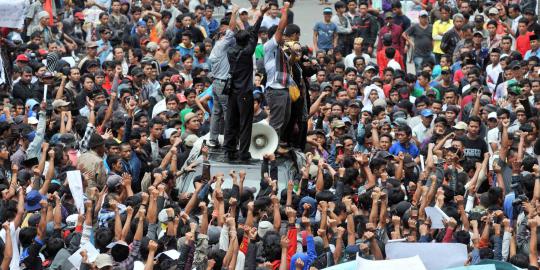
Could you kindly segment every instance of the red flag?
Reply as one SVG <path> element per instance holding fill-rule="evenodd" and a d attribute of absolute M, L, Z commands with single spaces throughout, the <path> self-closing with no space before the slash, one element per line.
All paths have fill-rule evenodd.
<path fill-rule="evenodd" d="M 54 20 L 53 15 L 54 17 L 53 10 L 53 5 L 52 1 L 54 0 L 45 0 L 45 3 L 43 5 L 43 9 L 49 13 L 49 26 L 52 26 L 54 24 Z"/>

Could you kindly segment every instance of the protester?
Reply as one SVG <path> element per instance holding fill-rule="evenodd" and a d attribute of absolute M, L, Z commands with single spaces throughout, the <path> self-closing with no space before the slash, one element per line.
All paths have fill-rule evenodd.
<path fill-rule="evenodd" d="M 31 1 L 20 18 L 21 28 L 0 28 L 0 239 L 0 270 L 39 269 L 233 269 L 312 270 L 332 267 L 356 269 L 364 261 L 383 264 L 394 258 L 395 245 L 416 245 L 403 252 L 418 256 L 427 269 L 439 269 L 432 263 L 445 263 L 459 254 L 460 258 L 451 267 L 493 265 L 493 269 L 537 269 L 540 186 L 540 35 L 536 1 L 359 1 L 319 1 L 324 7 L 315 2 L 244 1 L 243 7 L 229 1 L 169 0 Z M 425 261 L 428 246 L 448 251 Z M 251 136 L 254 122 L 268 133 Z M 249 150 L 266 143 L 274 144 L 262 153 Z M 317 9 L 316 15 L 302 10 L 306 7 Z M 302 29 L 306 18 L 313 28 Z M 9 10 L 13 7 L 0 3 L 0 8 Z"/>

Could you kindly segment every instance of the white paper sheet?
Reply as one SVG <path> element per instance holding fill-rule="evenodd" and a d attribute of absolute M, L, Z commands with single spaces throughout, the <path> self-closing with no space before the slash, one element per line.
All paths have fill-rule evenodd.
<path fill-rule="evenodd" d="M 71 193 L 74 199 L 75 205 L 80 212 L 84 213 L 84 194 L 81 173 L 79 170 L 74 170 L 72 171 L 67 171 L 66 175 Z"/>
<path fill-rule="evenodd" d="M 426 215 L 430 218 L 431 222 L 432 223 L 431 228 L 436 229 L 441 229 L 445 227 L 443 223 L 443 220 L 448 220 L 449 218 L 440 208 L 435 206 L 436 207 L 426 207 L 425 209 Z"/>
<path fill-rule="evenodd" d="M 88 259 L 88 263 L 90 263 L 94 262 L 96 258 L 100 253 L 90 242 L 88 242 L 84 244 L 86 245 L 81 246 L 77 251 L 68 258 L 68 261 L 73 264 L 73 265 L 76 269 L 80 269 L 80 266 L 82 262 L 82 257 L 79 253 L 83 250 L 86 250 L 87 255 Z"/>
<path fill-rule="evenodd" d="M 388 259 L 394 259 L 407 258 L 418 255 L 427 269 L 432 270 L 440 270 L 452 267 L 459 267 L 464 266 L 467 261 L 467 249 L 466 245 L 458 243 L 404 243 L 398 242 L 396 243 L 388 243 L 385 247 L 386 254 Z M 407 268 L 394 268 L 397 269 L 409 269 Z"/>

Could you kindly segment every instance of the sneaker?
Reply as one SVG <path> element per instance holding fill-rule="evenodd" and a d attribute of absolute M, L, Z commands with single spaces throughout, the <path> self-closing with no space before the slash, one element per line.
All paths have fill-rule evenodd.
<path fill-rule="evenodd" d="M 212 140 L 208 140 L 210 141 L 207 141 L 206 145 L 211 148 L 219 148 L 220 146 L 219 142 Z"/>

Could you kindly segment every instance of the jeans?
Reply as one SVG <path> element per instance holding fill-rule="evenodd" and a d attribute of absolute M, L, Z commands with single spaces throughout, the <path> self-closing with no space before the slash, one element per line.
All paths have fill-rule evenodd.
<path fill-rule="evenodd" d="M 269 123 L 276 131 L 280 139 L 284 134 L 291 115 L 291 101 L 288 89 L 276 89 L 268 88 L 266 91 L 265 97 L 270 110 L 270 118 Z"/>
<path fill-rule="evenodd" d="M 435 63 L 435 56 L 432 54 L 428 56 L 415 56 L 414 55 L 413 60 L 415 67 L 415 72 L 418 73 L 422 70 L 422 64 L 427 62 L 428 61 L 432 61 L 430 62 Z"/>
<path fill-rule="evenodd" d="M 226 119 L 227 110 L 228 102 L 228 96 L 223 94 L 222 93 L 226 82 L 221 80 L 215 79 L 212 85 L 213 106 L 212 110 L 212 114 L 210 122 L 210 141 L 217 143 L 219 134 L 223 134 L 225 126 L 224 119 Z"/>

